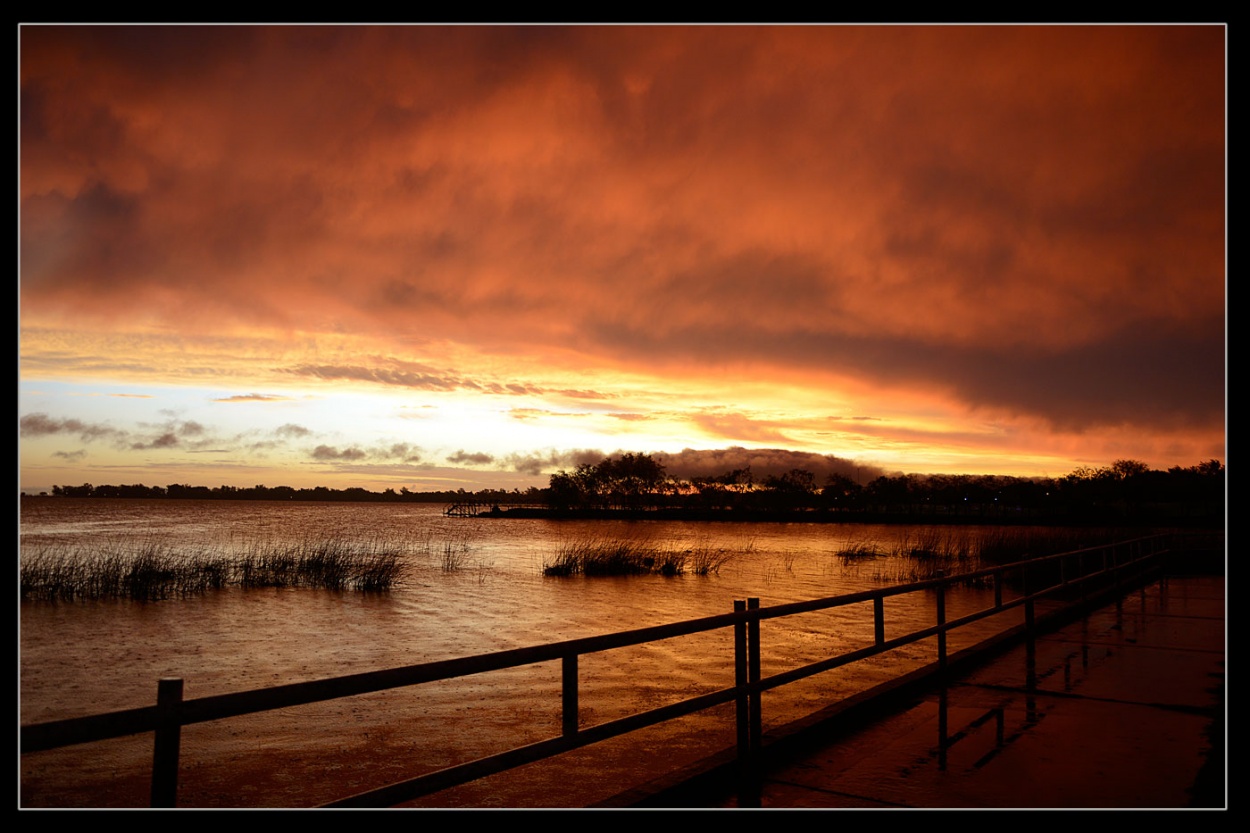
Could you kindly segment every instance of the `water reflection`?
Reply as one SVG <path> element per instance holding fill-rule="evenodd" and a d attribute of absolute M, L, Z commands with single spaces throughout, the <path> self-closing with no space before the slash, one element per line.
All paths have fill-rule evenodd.
<path fill-rule="evenodd" d="M 764 606 L 880 587 L 882 572 L 869 561 L 836 558 L 847 541 L 877 540 L 883 551 L 911 534 L 907 528 L 803 524 L 699 524 L 649 521 L 589 522 L 444 518 L 439 507 L 368 505 L 306 505 L 181 501 L 50 501 L 22 514 L 22 545 L 157 537 L 172 544 L 246 548 L 259 537 L 321 536 L 382 537 L 408 543 L 411 569 L 406 585 L 386 595 L 285 588 L 223 591 L 151 604 L 120 601 L 21 606 L 21 718 L 23 723 L 151 704 L 159 677 L 182 677 L 192 698 L 545 643 L 729 612 L 734 598 L 758 598 Z M 420 767 L 438 760 L 449 764 L 533 739 L 536 728 L 523 718 L 547 707 L 537 701 L 554 683 L 511 685 L 506 678 L 481 677 L 388 699 L 311 710 L 294 729 L 285 717 L 249 724 L 249 745 L 278 757 L 284 752 L 308 756 L 314 772 L 318 751 L 356 747 Z M 732 671 L 723 649 L 696 643 L 587 658 L 581 671 L 590 685 L 582 700 L 587 715 L 609 717 L 720 685 Z M 589 535 L 641 538 L 741 549 L 744 554 L 708 576 L 544 577 L 541 564 L 563 539 Z M 933 643 L 926 642 L 771 693 L 761 713 L 778 726 L 932 659 Z M 810 662 L 873 640 L 873 617 L 839 611 L 811 615 L 798 625 L 768 627 L 761 644 L 764 673 Z M 948 618 L 991 604 L 997 588 L 952 588 L 949 594 L 922 593 L 885 602 L 886 637 L 933 624 L 939 599 Z M 669 730 L 689 760 L 720 749 L 727 721 L 713 714 Z M 206 727 L 186 752 L 199 760 L 196 771 L 216 773 L 238 750 L 233 728 Z M 23 777 L 23 792 L 41 788 L 44 801 L 68 805 L 58 766 L 41 784 Z M 240 800 L 223 775 L 216 781 L 186 786 L 206 802 Z M 464 563 L 451 570 L 432 540 L 464 542 Z M 622 781 L 605 777 L 584 782 L 581 804 Z M 638 770 L 637 750 L 624 750 L 599 767 Z M 149 747 L 118 763 L 140 770 Z M 96 786 L 107 796 L 112 773 L 103 772 Z M 371 727 L 367 742 L 350 734 L 357 725 Z M 540 729 L 555 720 L 543 711 Z M 283 801 L 265 793 L 254 801 Z"/>

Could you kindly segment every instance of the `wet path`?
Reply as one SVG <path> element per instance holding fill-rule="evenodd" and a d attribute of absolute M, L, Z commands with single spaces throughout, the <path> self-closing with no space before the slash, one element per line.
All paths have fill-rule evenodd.
<path fill-rule="evenodd" d="M 683 806 L 789 808 L 1157 808 L 1226 807 L 1224 742 L 1225 578 L 1203 576 L 1168 579 L 1062 628 L 1004 652 L 988 664 L 953 678 L 943 690 L 934 690 L 824 746 L 806 751 L 767 771 L 757 797 L 710 793 Z"/>

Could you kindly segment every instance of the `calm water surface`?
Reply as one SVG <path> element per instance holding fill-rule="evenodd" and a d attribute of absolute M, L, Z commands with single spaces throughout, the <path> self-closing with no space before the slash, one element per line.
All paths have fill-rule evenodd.
<path fill-rule="evenodd" d="M 258 542 L 313 539 L 388 540 L 405 552 L 406 578 L 385 594 L 297 589 L 227 590 L 155 603 L 109 602 L 22 603 L 20 613 L 20 720 L 27 723 L 152 704 L 160 677 L 182 677 L 191 698 L 513 648 L 730 612 L 735 599 L 758 597 L 764 606 L 879 587 L 899 571 L 901 559 L 887 557 L 845 564 L 837 552 L 854 543 L 871 543 L 884 553 L 919 530 L 900 526 L 522 520 L 446 518 L 440 505 L 409 504 L 35 499 L 21 502 L 21 547 L 24 554 L 61 546 L 159 544 L 195 552 L 244 552 Z M 187 806 L 311 806 L 364 789 L 559 733 L 559 667 L 548 664 L 190 728 L 184 736 L 181 802 Z M 582 806 L 656 775 L 655 756 L 677 765 L 732 744 L 732 712 L 721 710 L 592 747 L 561 759 L 429 798 L 428 806 Z M 732 648 L 728 631 L 584 657 L 581 664 L 583 726 L 732 684 Z M 150 738 L 23 756 L 23 806 L 132 806 L 144 803 Z M 562 543 L 590 538 L 627 538 L 690 548 L 710 546 L 734 553 L 715 575 L 547 578 L 541 571 Z M 847 608 L 762 625 L 764 674 L 775 673 L 872 640 L 871 608 Z M 779 724 L 933 658 L 933 646 L 920 642 L 892 656 L 856 664 L 765 696 L 765 724 Z M 905 602 L 887 603 L 887 636 L 933 621 L 932 597 L 911 593 Z M 964 590 L 947 601 L 950 617 L 990 604 L 983 591 Z M 463 554 L 457 569 L 444 570 L 445 545 Z M 952 534 L 976 536 L 988 530 L 969 527 Z"/>

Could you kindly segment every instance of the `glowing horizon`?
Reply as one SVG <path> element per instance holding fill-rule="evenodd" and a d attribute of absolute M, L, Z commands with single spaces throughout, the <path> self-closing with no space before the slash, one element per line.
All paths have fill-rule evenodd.
<path fill-rule="evenodd" d="M 873 471 L 1053 476 L 1129 458 L 1160 468 L 1226 459 L 1226 30 L 1221 26 L 672 26 L 21 26 L 19 487 L 32 491 L 81 482 L 394 489 L 525 488 L 593 454 L 715 452 L 730 448 L 833 456 Z"/>

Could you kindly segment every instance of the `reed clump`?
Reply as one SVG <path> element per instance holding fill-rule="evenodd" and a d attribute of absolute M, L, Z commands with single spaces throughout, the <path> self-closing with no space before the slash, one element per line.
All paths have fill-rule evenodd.
<path fill-rule="evenodd" d="M 1004 528 L 994 530 L 983 536 L 979 543 L 979 559 L 986 565 L 1001 565 L 1030 558 L 1075 551 L 1125 540 L 1134 536 L 1128 532 L 1102 528 Z"/>
<path fill-rule="evenodd" d="M 332 539 L 281 543 L 255 543 L 239 554 L 215 551 L 180 551 L 162 543 L 111 544 L 99 550 L 82 545 L 63 545 L 23 551 L 20 558 L 20 599 L 52 602 L 61 601 L 119 599 L 145 602 L 194 595 L 235 585 L 244 589 L 267 587 L 300 587 L 377 592 L 389 591 L 401 581 L 406 568 L 400 547 L 382 542 L 359 545 Z"/>
<path fill-rule="evenodd" d="M 1010 564 L 1016 562 L 1081 551 L 1128 540 L 1137 536 L 1131 531 L 1102 528 L 1026 528 L 996 530 L 981 541 L 980 558 L 986 566 Z M 1036 588 L 1058 584 L 1063 580 L 1063 566 L 1058 559 L 1034 563 L 1021 571 L 1009 571 L 1005 579 L 1011 586 Z M 1068 565 L 1075 563 L 1068 559 Z"/>
<path fill-rule="evenodd" d="M 477 544 L 473 533 L 462 531 L 449 535 L 441 535 L 432 530 L 426 530 L 415 544 L 415 551 L 428 558 L 436 557 L 443 572 L 452 573 L 460 570 L 470 563 L 470 555 Z"/>
<path fill-rule="evenodd" d="M 733 547 L 715 547 L 707 539 L 699 539 L 686 552 L 691 574 L 705 576 L 719 573 L 720 568 L 736 558 L 753 553 L 756 547 L 754 540 L 746 541 Z"/>
<path fill-rule="evenodd" d="M 834 553 L 843 566 L 856 565 L 862 562 L 878 559 L 882 554 L 874 544 L 863 541 L 854 541 L 846 544 Z"/>
<path fill-rule="evenodd" d="M 21 598 L 45 601 L 95 600 L 124 598 L 139 601 L 155 601 L 194 594 L 226 586 L 231 581 L 231 566 L 226 558 L 210 553 L 176 551 L 165 545 L 153 542 L 141 542 L 128 548 L 116 544 L 92 551 L 66 546 L 55 546 L 21 554 L 19 586 Z"/>
<path fill-rule="evenodd" d="M 891 558 L 883 559 L 878 566 L 876 579 L 887 583 L 913 583 L 961 573 L 975 572 L 979 565 L 976 546 L 972 538 L 966 530 L 935 528 L 923 528 L 906 535 L 895 545 L 890 553 Z M 977 584 L 980 580 L 969 579 L 966 583 Z"/>
<path fill-rule="evenodd" d="M 454 572 L 460 570 L 466 564 L 473 545 L 471 537 L 467 534 L 463 533 L 443 541 L 442 550 L 441 567 L 444 572 Z"/>
<path fill-rule="evenodd" d="M 687 552 L 669 547 L 656 546 L 648 542 L 617 539 L 589 538 L 562 542 L 551 559 L 543 563 L 543 574 L 549 576 L 567 576 L 578 574 L 589 576 L 621 576 L 655 574 L 670 576 L 682 575 L 686 570 Z"/>
<path fill-rule="evenodd" d="M 1008 528 L 986 530 L 977 535 L 961 528 L 921 528 L 907 535 L 877 564 L 876 580 L 888 583 L 910 583 L 929 580 L 941 575 L 956 576 L 995 566 L 1094 547 L 1124 539 L 1130 536 L 1112 529 Z M 964 580 L 964 585 L 975 586 L 988 585 L 992 580 L 988 575 Z M 844 565 L 857 556 L 843 556 Z M 1057 571 L 1057 564 L 1049 568 Z"/>

